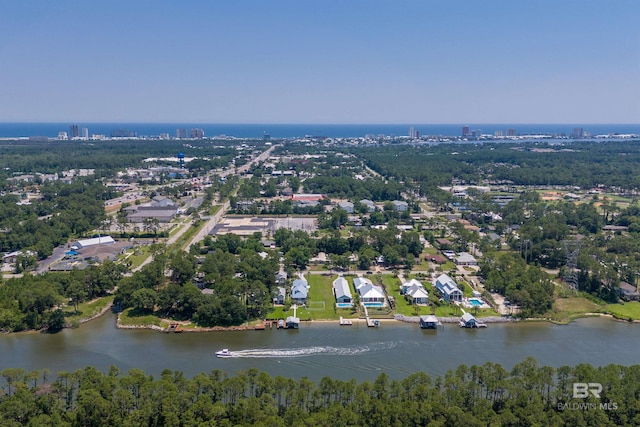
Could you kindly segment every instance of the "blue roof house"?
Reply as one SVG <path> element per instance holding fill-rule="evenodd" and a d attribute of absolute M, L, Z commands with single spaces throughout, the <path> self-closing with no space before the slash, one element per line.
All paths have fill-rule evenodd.
<path fill-rule="evenodd" d="M 443 297 L 447 302 L 462 302 L 463 295 L 456 283 L 452 278 L 445 274 L 442 274 L 436 278 L 436 280 L 434 284 Z"/>
<path fill-rule="evenodd" d="M 296 279 L 292 284 L 291 297 L 294 302 L 300 304 L 304 304 L 307 302 L 309 285 L 307 281 L 302 276 L 300 279 Z"/>

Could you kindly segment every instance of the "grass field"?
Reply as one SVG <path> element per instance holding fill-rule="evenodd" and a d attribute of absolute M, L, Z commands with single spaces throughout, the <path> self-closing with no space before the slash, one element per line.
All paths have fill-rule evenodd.
<path fill-rule="evenodd" d="M 131 270 L 141 265 L 150 255 L 148 246 L 138 246 L 132 254 L 127 258 L 131 263 Z"/>
<path fill-rule="evenodd" d="M 301 307 L 297 308 L 297 316 L 302 320 L 337 320 L 341 317 L 348 318 L 358 318 L 358 312 L 352 308 L 342 309 L 335 308 L 335 300 L 332 289 L 333 282 L 337 277 L 337 275 L 327 276 L 315 274 L 306 276 L 310 286 L 308 298 L 308 304 L 309 308 Z M 293 309 L 286 311 L 281 307 L 275 307 L 268 315 L 269 318 L 276 319 L 285 318 L 293 314 Z M 350 284 L 352 284 L 352 279 L 348 278 Z M 324 307 L 321 306 L 324 301 Z M 351 288 L 352 293 L 355 291 Z"/>
<path fill-rule="evenodd" d="M 161 326 L 162 320 L 158 317 L 154 315 L 141 315 L 132 309 L 128 308 L 123 311 L 120 316 L 120 324 L 129 326 L 132 325 L 139 326 L 143 326 L 152 325 Z"/>
<path fill-rule="evenodd" d="M 72 322 L 93 316 L 101 312 L 108 304 L 112 303 L 114 299 L 114 295 L 109 295 L 90 302 L 85 302 L 78 305 L 77 314 L 73 305 L 68 305 L 63 311 L 68 322 Z"/>
<path fill-rule="evenodd" d="M 606 306 L 600 305 L 584 297 L 571 297 L 569 298 L 557 298 L 554 303 L 552 309 L 543 316 L 555 322 L 562 323 L 568 323 L 577 318 L 582 317 L 587 313 L 594 313 L 603 312 L 606 310 Z M 619 306 L 619 304 L 610 304 L 613 306 Z"/>
<path fill-rule="evenodd" d="M 607 311 L 615 317 L 619 319 L 628 320 L 640 320 L 640 302 L 627 302 L 623 304 L 622 303 L 614 304 L 607 304 L 605 307 L 606 311 Z"/>

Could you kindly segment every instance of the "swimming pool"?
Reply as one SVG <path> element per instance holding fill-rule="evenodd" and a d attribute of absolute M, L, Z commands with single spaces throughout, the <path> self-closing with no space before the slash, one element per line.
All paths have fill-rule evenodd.
<path fill-rule="evenodd" d="M 478 307 L 483 305 L 483 302 L 478 300 L 479 299 L 468 299 L 469 303 L 474 306 L 478 306 Z"/>
<path fill-rule="evenodd" d="M 366 303 L 362 303 L 367 307 L 374 307 L 380 308 L 384 306 L 384 303 L 378 302 L 364 302 Z"/>
<path fill-rule="evenodd" d="M 348 308 L 352 307 L 353 304 L 351 303 L 336 303 L 336 307 L 339 308 Z"/>

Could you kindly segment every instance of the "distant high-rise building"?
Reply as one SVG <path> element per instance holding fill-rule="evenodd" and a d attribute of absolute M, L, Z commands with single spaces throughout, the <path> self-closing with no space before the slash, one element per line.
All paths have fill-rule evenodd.
<path fill-rule="evenodd" d="M 137 137 L 137 133 L 136 132 L 125 129 L 119 129 L 111 131 L 110 136 L 113 138 L 133 138 Z"/>
<path fill-rule="evenodd" d="M 88 127 L 87 129 L 86 127 L 81 129 L 81 137 L 84 139 L 88 139 L 89 137 Z"/>
<path fill-rule="evenodd" d="M 187 129 L 183 128 L 179 128 L 177 129 L 176 130 L 176 138 L 182 139 L 187 138 Z"/>
<path fill-rule="evenodd" d="M 413 127 L 410 127 L 409 130 L 409 137 L 413 139 L 415 136 L 415 132 Z"/>
<path fill-rule="evenodd" d="M 169 134 L 167 133 L 160 133 L 159 138 L 163 140 L 168 140 L 169 138 Z"/>
<path fill-rule="evenodd" d="M 204 130 L 200 128 L 192 128 L 190 132 L 190 137 L 193 139 L 200 139 L 204 138 Z"/>
<path fill-rule="evenodd" d="M 513 128 L 507 128 L 506 131 L 506 136 L 509 137 L 515 137 L 516 135 L 516 130 Z"/>
<path fill-rule="evenodd" d="M 497 130 L 494 132 L 494 136 L 497 137 L 503 137 L 503 131 L 501 130 Z"/>
<path fill-rule="evenodd" d="M 265 131 L 263 134 L 263 141 L 270 141 L 271 139 L 271 135 Z"/>
<path fill-rule="evenodd" d="M 420 131 L 418 130 L 417 129 L 414 133 L 414 138 L 420 138 Z"/>
<path fill-rule="evenodd" d="M 80 129 L 78 125 L 76 124 L 74 124 L 70 126 L 69 131 L 69 135 L 68 133 L 69 138 L 73 139 L 74 138 L 78 138 L 80 135 Z"/>
<path fill-rule="evenodd" d="M 584 136 L 584 129 L 582 128 L 574 128 L 573 130 L 572 137 L 575 138 L 583 138 Z"/>
<path fill-rule="evenodd" d="M 58 135 L 58 140 L 67 140 L 68 138 L 67 132 L 59 132 Z"/>
<path fill-rule="evenodd" d="M 462 136 L 465 137 L 469 136 L 470 134 L 470 130 L 469 126 L 463 126 L 462 129 Z"/>

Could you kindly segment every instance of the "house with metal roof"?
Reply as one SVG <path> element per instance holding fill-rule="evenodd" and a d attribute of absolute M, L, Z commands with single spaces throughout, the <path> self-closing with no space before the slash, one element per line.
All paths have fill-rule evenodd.
<path fill-rule="evenodd" d="M 360 297 L 360 302 L 366 306 L 380 306 L 384 305 L 385 299 L 385 294 L 383 289 L 379 286 L 372 283 L 369 279 L 361 277 L 354 278 L 354 286 Z"/>
<path fill-rule="evenodd" d="M 434 284 L 438 290 L 443 297 L 447 302 L 462 302 L 463 295 L 456 283 L 452 278 L 445 274 L 443 274 L 437 277 Z"/>
<path fill-rule="evenodd" d="M 408 289 L 415 285 L 419 286 L 420 287 L 424 287 L 424 286 L 421 282 L 414 278 L 411 279 L 402 283 L 400 291 L 401 294 L 404 295 L 406 294 Z"/>
<path fill-rule="evenodd" d="M 412 304 L 417 305 L 427 305 L 429 301 L 428 300 L 428 294 L 424 287 L 420 285 L 415 284 L 408 288 L 406 292 L 406 297 Z"/>
<path fill-rule="evenodd" d="M 477 266 L 478 262 L 476 258 L 470 254 L 466 252 L 460 252 L 456 258 L 455 259 L 456 264 L 459 265 Z"/>
<path fill-rule="evenodd" d="M 294 280 L 291 291 L 291 297 L 294 302 L 301 304 L 305 304 L 307 300 L 308 296 L 308 292 L 309 286 L 307 281 L 302 276 L 298 279 Z"/>
<path fill-rule="evenodd" d="M 400 212 L 409 210 L 408 209 L 408 203 L 404 201 L 396 200 L 391 202 L 394 210 Z"/>
<path fill-rule="evenodd" d="M 366 207 L 369 212 L 375 212 L 376 210 L 376 206 L 374 202 L 370 200 L 366 199 L 363 199 L 359 202 Z"/>
<path fill-rule="evenodd" d="M 333 282 L 333 292 L 336 299 L 336 304 L 340 306 L 340 307 L 351 306 L 353 300 L 352 295 L 350 291 L 348 281 L 344 277 L 340 276 Z"/>

